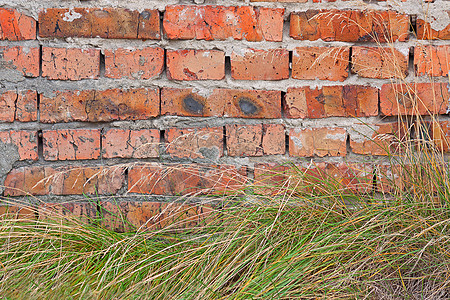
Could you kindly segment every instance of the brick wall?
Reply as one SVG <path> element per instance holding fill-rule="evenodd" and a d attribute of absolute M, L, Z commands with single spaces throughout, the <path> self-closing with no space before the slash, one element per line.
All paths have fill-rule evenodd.
<path fill-rule="evenodd" d="M 75 195 L 84 195 L 96 201 L 112 196 L 152 195 L 158 200 L 168 196 L 217 194 L 241 188 L 245 183 L 284 180 L 270 175 L 287 168 L 288 161 L 306 172 L 332 177 L 353 190 L 386 192 L 384 179 L 376 174 L 384 165 L 387 148 L 395 152 L 395 137 L 404 131 L 396 121 L 398 116 L 439 114 L 441 121 L 428 129 L 432 138 L 439 142 L 443 151 L 450 151 L 446 140 L 450 136 L 447 115 L 449 109 L 450 27 L 450 3 L 445 0 L 428 1 L 410 0 L 401 2 L 381 1 L 272 0 L 230 1 L 124 1 L 119 7 L 105 0 L 33 3 L 20 0 L 12 0 L 0 10 L 0 151 L 0 180 L 2 196 L 9 199 L 37 199 L 45 202 L 64 201 Z"/>

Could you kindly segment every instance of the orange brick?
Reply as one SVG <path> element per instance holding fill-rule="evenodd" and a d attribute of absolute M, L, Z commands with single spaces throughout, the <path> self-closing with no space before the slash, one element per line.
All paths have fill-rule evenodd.
<path fill-rule="evenodd" d="M 369 155 L 388 155 L 396 153 L 400 142 L 403 138 L 405 136 L 406 128 L 399 129 L 399 122 L 391 122 L 389 123 L 384 123 L 368 124 L 360 123 L 353 125 L 350 131 L 350 146 L 353 153 Z"/>
<path fill-rule="evenodd" d="M 199 224 L 203 221 L 211 214 L 212 210 L 210 207 L 176 203 L 146 202 L 128 202 L 124 201 L 116 202 L 105 202 L 100 203 L 102 217 L 101 226 L 117 232 L 122 232 L 140 230 L 154 230 L 167 227 L 176 228 L 193 227 Z"/>
<path fill-rule="evenodd" d="M 412 83 L 408 84 L 384 84 L 381 89 L 380 94 L 380 103 L 381 113 L 386 116 L 399 115 L 414 115 L 418 114 L 422 115 L 437 114 L 446 114 L 448 108 L 449 90 L 448 83 Z"/>
<path fill-rule="evenodd" d="M 246 172 L 246 167 L 242 167 L 238 168 L 234 166 L 220 165 L 199 165 L 195 164 L 183 165 L 164 165 L 152 163 L 141 166 L 135 166 L 130 169 L 128 175 L 128 188 L 130 193 L 140 193 L 162 195 L 210 194 L 211 193 L 219 194 L 231 192 L 241 189 L 247 181 Z"/>
<path fill-rule="evenodd" d="M 215 127 L 213 128 L 187 128 L 183 129 L 173 128 L 167 129 L 165 133 L 165 139 L 168 144 L 166 147 L 166 153 L 173 157 L 197 159 L 207 159 L 213 161 L 217 160 L 219 157 L 223 156 L 223 127 Z"/>
<path fill-rule="evenodd" d="M 290 186 L 289 178 L 291 168 L 295 168 L 293 166 L 283 165 L 278 164 L 274 163 L 257 163 L 254 168 L 254 181 L 253 185 L 254 189 L 257 194 L 270 195 L 276 195 L 285 194 L 288 190 Z"/>
<path fill-rule="evenodd" d="M 40 37 L 58 37 L 62 38 L 69 37 L 92 37 L 111 38 L 134 39 L 138 38 L 147 39 L 160 39 L 159 13 L 155 10 L 144 10 L 142 13 L 122 8 L 49 8 L 39 12 L 39 33 Z"/>
<path fill-rule="evenodd" d="M 431 136 L 432 139 L 435 147 L 440 151 L 446 152 L 450 152 L 450 122 L 448 121 L 434 121 L 436 122 L 432 122 L 430 130 Z"/>
<path fill-rule="evenodd" d="M 103 155 L 104 158 L 113 158 L 117 157 L 126 158 L 144 158 L 159 157 L 159 143 L 160 141 L 159 130 L 155 129 L 127 130 L 129 129 L 108 129 L 102 137 Z"/>
<path fill-rule="evenodd" d="M 274 9 L 261 7 L 241 6 L 236 7 L 214 6 L 177 5 L 175 6 L 167 6 L 165 11 L 163 25 L 165 34 L 168 39 L 186 39 L 209 40 L 225 40 L 230 37 L 236 40 L 261 41 L 265 40 L 270 41 L 282 41 L 283 17 L 284 9 Z"/>
<path fill-rule="evenodd" d="M 100 50 L 94 49 L 58 48 L 42 47 L 42 76 L 50 79 L 67 80 L 98 79 L 100 72 Z"/>
<path fill-rule="evenodd" d="M 342 81 L 348 77 L 349 59 L 350 49 L 347 47 L 296 47 L 293 53 L 292 66 L 292 78 L 312 80 L 317 79 L 323 80 Z"/>
<path fill-rule="evenodd" d="M 116 194 L 123 184 L 125 179 L 123 166 L 97 167 L 70 166 L 59 168 L 43 166 L 35 166 L 31 167 L 23 167 L 15 169 L 8 173 L 5 182 L 5 187 L 4 196 L 21 196 L 29 194 L 36 195 L 67 195 L 98 194 L 107 195 Z"/>
<path fill-rule="evenodd" d="M 250 90 L 220 89 L 214 89 L 208 97 L 204 97 L 190 89 L 163 88 L 161 96 L 161 114 L 166 115 L 193 116 L 220 116 L 250 118 L 281 118 L 281 91 Z"/>
<path fill-rule="evenodd" d="M 279 124 L 240 125 L 226 125 L 227 143 L 227 156 L 259 156 L 266 155 L 285 154 L 285 141 L 284 126 Z"/>
<path fill-rule="evenodd" d="M 291 13 L 290 20 L 290 36 L 295 39 L 304 40 L 316 40 L 321 39 L 325 41 L 366 42 L 383 42 L 405 41 L 408 39 L 409 23 L 409 16 L 397 13 L 393 11 L 369 11 L 347 10 L 309 10 L 305 12 Z"/>
<path fill-rule="evenodd" d="M 0 8 L 0 40 L 8 40 L 12 41 L 25 40 L 31 40 L 36 38 L 36 21 L 31 17 L 23 14 L 14 9 Z"/>
<path fill-rule="evenodd" d="M 289 139 L 289 152 L 290 156 L 298 156 L 311 157 L 315 155 L 320 157 L 329 156 L 346 156 L 346 145 L 347 133 L 345 129 L 339 128 L 324 127 L 322 128 L 292 129 L 290 130 Z"/>
<path fill-rule="evenodd" d="M 56 92 L 54 96 L 49 97 L 41 96 L 40 109 L 40 121 L 46 123 L 68 122 L 75 121 L 83 121 L 96 122 L 118 120 L 138 120 L 147 119 L 159 115 L 159 89 L 142 88 L 126 90 L 115 89 L 100 91 L 91 90 L 77 91 L 66 91 Z"/>
<path fill-rule="evenodd" d="M 380 47 L 352 47 L 352 72 L 357 74 L 362 77 L 387 79 L 390 78 L 405 78 L 408 74 L 408 54 L 404 54 L 394 48 Z"/>
<path fill-rule="evenodd" d="M 9 220 L 13 219 L 30 221 L 31 220 L 36 220 L 37 216 L 37 214 L 35 208 L 31 206 L 26 206 L 22 204 L 23 205 L 1 205 L 0 208 L 0 219 L 5 219 Z"/>
<path fill-rule="evenodd" d="M 224 52 L 217 50 L 167 50 L 167 77 L 171 80 L 184 80 L 188 81 L 197 80 L 220 80 L 224 78 L 225 74 L 225 56 Z"/>
<path fill-rule="evenodd" d="M 419 39 L 434 40 L 449 40 L 450 38 L 450 24 L 449 24 L 444 28 L 437 30 L 432 28 L 432 27 L 429 22 L 427 22 L 424 20 L 419 18 L 416 22 L 417 30 L 416 29 L 417 38 Z M 450 10 L 447 11 L 447 13 L 450 17 Z"/>
<path fill-rule="evenodd" d="M 358 163 L 327 163 L 325 168 L 323 169 L 324 173 L 326 179 L 332 182 L 334 186 L 338 188 L 342 191 L 362 193 L 367 193 L 372 191 L 374 187 L 374 172 L 373 168 L 370 164 Z"/>
<path fill-rule="evenodd" d="M 154 48 L 147 47 L 143 49 L 127 49 L 105 50 L 105 77 L 118 79 L 122 78 L 145 79 L 150 79 L 160 75 L 163 70 L 164 64 L 164 50 L 158 47 Z"/>
<path fill-rule="evenodd" d="M 414 50 L 414 64 L 417 76 L 421 76 L 425 75 L 430 76 L 449 76 L 450 68 L 450 46 L 446 45 L 440 46 L 416 46 Z"/>
<path fill-rule="evenodd" d="M 97 206 L 95 203 L 85 202 L 68 202 L 66 203 L 44 203 L 40 204 L 38 208 L 39 220 L 44 221 L 51 220 L 56 221 L 60 221 L 63 219 L 67 220 L 67 219 L 71 220 L 78 219 L 84 223 L 89 223 L 94 224 L 97 217 Z"/>
<path fill-rule="evenodd" d="M 45 160 L 73 160 L 92 159 L 96 159 L 100 157 L 100 129 L 61 129 L 59 130 L 43 130 L 43 155 Z"/>
<path fill-rule="evenodd" d="M 288 88 L 285 98 L 284 107 L 285 113 L 288 118 L 314 118 L 337 117 L 366 117 L 378 115 L 378 89 L 367 86 L 359 86 L 348 85 L 344 86 L 325 86 L 321 88 L 311 89 L 310 87 L 292 88 Z"/>
<path fill-rule="evenodd" d="M 5 122 L 13 122 L 15 119 L 16 101 L 18 96 L 17 95 L 15 91 L 6 91 L 0 95 L 0 121 Z"/>
<path fill-rule="evenodd" d="M 26 77 L 39 77 L 39 48 L 31 48 L 19 46 L 15 46 L 11 47 L 7 46 L 0 46 L 0 60 L 2 69 L 9 69 L 16 70 L 21 73 Z"/>
<path fill-rule="evenodd" d="M 17 150 L 19 155 L 19 160 L 38 160 L 37 143 L 37 136 L 35 131 L 29 131 L 22 130 L 18 131 L 0 131 L 0 143 L 11 144 L 17 146 Z"/>
<path fill-rule="evenodd" d="M 289 52 L 284 49 L 272 49 L 268 50 L 246 49 L 241 53 L 234 51 L 231 56 L 231 75 L 233 79 L 242 80 L 276 80 L 287 79 L 289 76 Z"/>

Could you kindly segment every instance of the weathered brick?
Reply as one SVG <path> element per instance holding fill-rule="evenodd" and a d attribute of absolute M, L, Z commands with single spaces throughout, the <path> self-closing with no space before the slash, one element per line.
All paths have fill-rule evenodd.
<path fill-rule="evenodd" d="M 391 11 L 369 11 L 347 10 L 309 10 L 305 12 L 291 13 L 290 20 L 290 36 L 295 39 L 304 40 L 316 40 L 321 39 L 326 41 L 365 42 L 383 42 L 405 41 L 408 39 L 409 21 L 409 16 Z"/>
<path fill-rule="evenodd" d="M 56 92 L 54 96 L 49 97 L 42 95 L 40 105 L 41 109 L 40 114 L 40 121 L 46 123 L 68 122 L 75 121 L 104 122 L 116 120 L 139 120 L 151 118 L 159 115 L 159 89 L 140 88 L 127 90 L 115 89 L 100 91 L 93 90 L 73 91 L 66 91 Z"/>
<path fill-rule="evenodd" d="M 22 204 L 20 205 L 0 205 L 0 219 L 5 219 L 9 220 L 13 219 L 20 220 L 25 220 L 29 221 L 31 220 L 35 220 L 37 216 L 35 208 L 31 206 L 26 206 Z"/>
<path fill-rule="evenodd" d="M 374 171 L 371 164 L 359 163 L 327 163 L 324 169 L 324 173 L 326 180 L 331 181 L 335 187 L 342 191 L 362 193 L 367 193 L 372 191 L 374 187 L 373 179 L 374 175 Z M 325 184 L 324 189 L 327 188 Z"/>
<path fill-rule="evenodd" d="M 206 97 L 202 96 L 198 93 L 195 93 L 193 89 L 163 88 L 161 93 L 161 114 L 166 115 L 193 116 L 220 116 L 250 118 L 281 118 L 281 91 L 250 90 L 220 89 L 214 89 L 211 94 Z"/>
<path fill-rule="evenodd" d="M 27 40 L 31 40 L 36 38 L 36 21 L 31 17 L 21 13 L 14 9 L 0 8 L 0 40 L 8 40 L 12 41 Z"/>
<path fill-rule="evenodd" d="M 0 142 L 6 144 L 11 144 L 16 145 L 19 156 L 19 160 L 38 160 L 38 155 L 37 136 L 35 131 L 30 131 L 20 130 L 18 131 L 0 131 Z"/>
<path fill-rule="evenodd" d="M 448 24 L 445 28 L 435 29 L 433 27 L 430 23 L 420 18 L 418 18 L 416 22 L 416 31 L 417 37 L 418 39 L 435 40 L 449 40 L 450 38 L 450 24 Z M 450 10 L 446 11 L 450 18 Z"/>
<path fill-rule="evenodd" d="M 250 0 L 250 2 L 272 2 L 289 3 L 305 3 L 309 1 L 307 0 Z"/>
<path fill-rule="evenodd" d="M 143 49 L 126 49 L 106 50 L 104 51 L 105 57 L 105 77 L 118 79 L 121 78 L 146 79 L 150 79 L 160 75 L 164 67 L 164 49 L 157 47 L 154 48 L 148 47 Z"/>
<path fill-rule="evenodd" d="M 100 157 L 100 129 L 61 129 L 57 130 L 43 130 L 43 156 L 45 160 L 73 160 L 92 159 L 96 159 Z"/>
<path fill-rule="evenodd" d="M 265 40 L 270 41 L 282 41 L 283 17 L 284 9 L 274 9 L 261 7 L 241 6 L 234 7 L 214 6 L 177 5 L 175 6 L 167 6 L 165 11 L 163 24 L 164 32 L 168 39 L 186 39 L 209 40 L 225 40 L 230 37 L 236 40 L 261 41 Z"/>
<path fill-rule="evenodd" d="M 96 49 L 58 48 L 42 47 L 42 76 L 50 79 L 67 80 L 96 79 L 100 76 L 100 50 Z"/>
<path fill-rule="evenodd" d="M 125 180 L 123 166 L 97 167 L 70 166 L 58 168 L 46 166 L 34 166 L 30 167 L 23 167 L 15 169 L 8 173 L 4 184 L 5 186 L 4 196 L 21 196 L 29 194 L 36 195 L 45 195 L 49 194 L 58 195 L 102 194 L 107 195 L 115 194 L 122 186 Z"/>
<path fill-rule="evenodd" d="M 133 202 L 127 201 L 113 202 L 105 201 L 100 203 L 101 211 L 101 226 L 117 232 L 122 232 L 140 230 L 154 230 L 167 227 L 176 228 L 193 227 L 199 224 L 207 218 L 211 214 L 212 210 L 209 206 L 199 206 L 187 204 L 173 203 L 150 202 L 146 201 L 142 202 Z"/>
<path fill-rule="evenodd" d="M 414 50 L 414 64 L 417 76 L 421 76 L 425 75 L 430 76 L 449 76 L 450 68 L 450 45 L 443 45 L 441 46 L 416 46 Z"/>
<path fill-rule="evenodd" d="M 287 79 L 289 76 L 289 52 L 284 49 L 277 49 L 261 50 L 248 48 L 243 51 L 243 53 L 234 51 L 231 55 L 231 75 L 233 79 L 242 80 L 276 80 Z"/>
<path fill-rule="evenodd" d="M 353 153 L 369 155 L 389 155 L 395 153 L 401 141 L 405 137 L 406 128 L 399 128 L 399 122 L 390 122 L 388 123 L 383 123 L 367 124 L 362 123 L 354 124 L 349 132 L 350 138 L 350 146 Z"/>
<path fill-rule="evenodd" d="M 408 170 L 409 167 L 405 165 L 400 165 L 396 163 L 391 163 L 389 164 L 382 164 L 378 165 L 375 171 L 376 175 L 377 182 L 376 189 L 379 192 L 390 194 L 396 190 L 404 190 L 406 186 L 410 186 L 411 182 L 408 179 L 411 174 Z"/>
<path fill-rule="evenodd" d="M 224 52 L 217 50 L 167 50 L 167 77 L 171 80 L 184 80 L 188 81 L 195 80 L 220 80 L 224 78 L 225 74 L 225 56 Z"/>
<path fill-rule="evenodd" d="M 223 127 L 215 127 L 213 128 L 187 128 L 183 129 L 175 128 L 170 128 L 165 131 L 165 139 L 168 144 L 166 147 L 166 153 L 173 157 L 197 159 L 198 158 L 203 159 L 207 159 L 215 162 L 219 157 L 223 156 Z"/>
<path fill-rule="evenodd" d="M 129 129 L 108 129 L 102 137 L 103 155 L 104 158 L 113 158 L 117 157 L 126 158 L 144 158 L 159 157 L 159 145 L 160 139 L 159 130 L 155 129 L 127 130 Z"/>
<path fill-rule="evenodd" d="M 37 91 L 26 90 L 24 91 L 19 91 L 17 95 L 16 106 L 15 117 L 16 121 L 25 122 L 37 121 Z"/>
<path fill-rule="evenodd" d="M 259 156 L 266 155 L 285 154 L 285 141 L 284 126 L 280 124 L 270 124 L 248 125 L 239 125 L 235 124 L 226 126 L 227 144 L 227 156 Z"/>
<path fill-rule="evenodd" d="M 252 187 L 257 194 L 270 195 L 283 195 L 289 190 L 290 186 L 289 177 L 291 168 L 295 168 L 293 166 L 283 165 L 278 164 L 274 163 L 259 163 L 254 165 L 254 181 Z"/>
<path fill-rule="evenodd" d="M 380 94 L 380 103 L 381 113 L 386 116 L 399 115 L 414 115 L 418 114 L 422 115 L 437 114 L 446 114 L 448 109 L 449 89 L 448 83 L 411 83 L 407 84 L 384 84 L 381 89 Z"/>
<path fill-rule="evenodd" d="M 160 39 L 159 11 L 153 10 L 144 10 L 141 14 L 138 11 L 121 8 L 49 8 L 39 12 L 39 33 L 40 37 L 58 37 L 62 38 L 69 37 L 90 37 L 113 38 L 134 39 L 138 38 L 147 39 Z"/>
<path fill-rule="evenodd" d="M 435 147 L 440 151 L 446 152 L 450 152 L 450 121 L 435 121 L 431 123 L 430 129 L 431 137 Z"/>
<path fill-rule="evenodd" d="M 349 62 L 350 48 L 346 47 L 296 47 L 293 53 L 292 64 L 292 78 L 299 79 L 316 80 L 314 79 L 337 81 L 342 81 L 348 77 Z"/>
<path fill-rule="evenodd" d="M 395 48 L 381 47 L 352 47 L 352 72 L 357 74 L 362 77 L 387 79 L 388 78 L 405 78 L 408 74 L 408 57 L 409 53 L 404 54 Z"/>
<path fill-rule="evenodd" d="M 323 128 L 291 129 L 289 135 L 289 152 L 290 156 L 300 156 L 311 157 L 315 155 L 320 157 L 329 156 L 346 156 L 346 145 L 347 133 L 345 129 L 341 128 L 322 127 Z"/>
<path fill-rule="evenodd" d="M 285 113 L 288 118 L 314 118 L 337 117 L 366 117 L 378 115 L 378 89 L 373 87 L 363 86 L 345 85 L 347 86 L 324 86 L 320 88 L 313 89 L 309 87 L 293 88 L 288 88 L 287 92 L 285 96 L 284 107 Z"/>
<path fill-rule="evenodd" d="M 15 70 L 19 72 L 26 77 L 39 77 L 39 48 L 31 48 L 19 46 L 0 46 L 0 69 L 6 69 Z"/>
<path fill-rule="evenodd" d="M 94 223 L 97 217 L 97 204 L 89 202 L 67 202 L 65 203 L 41 203 L 38 208 L 39 221 L 45 221 L 49 220 L 58 221 L 65 220 L 76 221 L 76 219 L 84 223 Z"/>
<path fill-rule="evenodd" d="M 213 193 L 218 194 L 235 192 L 243 187 L 247 180 L 246 173 L 246 167 L 235 168 L 235 166 L 221 165 L 199 165 L 195 164 L 183 165 L 164 165 L 152 163 L 141 166 L 132 167 L 129 171 L 128 176 L 128 188 L 130 193 L 144 193 L 160 195 L 201 194 L 209 194 Z"/>
<path fill-rule="evenodd" d="M 17 95 L 15 91 L 6 91 L 0 95 L 0 121 L 5 122 L 13 122 L 15 118 L 15 114 Z"/>

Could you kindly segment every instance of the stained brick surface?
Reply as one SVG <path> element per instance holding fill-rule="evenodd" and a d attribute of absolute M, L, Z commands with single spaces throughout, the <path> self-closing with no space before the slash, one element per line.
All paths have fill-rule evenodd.
<path fill-rule="evenodd" d="M 167 73 L 168 79 L 175 80 L 183 80 L 187 81 L 198 80 L 220 80 L 224 78 L 225 74 L 225 56 L 222 51 L 214 50 L 169 50 L 167 53 Z"/>
<path fill-rule="evenodd" d="M 109 129 L 102 135 L 103 157 L 108 158 L 113 158 L 117 157 L 124 158 L 150 158 L 159 156 L 159 150 L 160 134 L 159 130 L 155 129 L 127 130 L 128 129 Z"/>
<path fill-rule="evenodd" d="M 346 156 L 346 144 L 347 134 L 345 129 L 339 128 L 324 127 L 322 128 L 292 129 L 290 130 L 289 141 L 289 154 L 292 156 L 298 156 L 311 157 L 316 155 L 320 157 L 329 156 Z"/>
<path fill-rule="evenodd" d="M 35 77 L 39 76 L 39 48 L 32 47 L 14 46 L 0 46 L 0 69 L 14 70 L 26 77 Z"/>
<path fill-rule="evenodd" d="M 20 41 L 21 40 L 31 40 L 36 38 L 36 21 L 31 17 L 21 13 L 14 9 L 4 8 L 0 8 L 0 40 Z"/>

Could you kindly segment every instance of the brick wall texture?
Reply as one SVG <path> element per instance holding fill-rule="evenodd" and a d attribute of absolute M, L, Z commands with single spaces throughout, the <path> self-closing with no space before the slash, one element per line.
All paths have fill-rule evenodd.
<path fill-rule="evenodd" d="M 370 191 L 387 192 L 382 176 L 377 176 L 389 151 L 398 151 L 398 142 L 405 130 L 397 121 L 400 116 L 422 115 L 425 119 L 432 114 L 439 115 L 425 130 L 443 152 L 450 152 L 449 85 L 450 55 L 450 2 L 446 0 L 426 1 L 414 0 L 369 2 L 317 0 L 183 1 L 143 1 L 139 7 L 123 2 L 118 7 L 107 1 L 82 1 L 77 8 L 57 1 L 34 5 L 20 5 L 15 1 L 0 10 L 0 144 L 16 153 L 10 169 L 0 175 L 2 196 L 11 199 L 35 196 L 52 203 L 52 198 L 83 194 L 87 197 L 138 195 L 168 196 L 218 194 L 236 191 L 247 183 L 282 182 L 289 175 L 273 176 L 294 166 L 305 173 L 335 178 L 347 188 L 364 192 Z M 131 223 L 139 225 L 155 211 L 161 211 L 165 206 L 157 202 L 123 202 L 119 208 L 130 214 Z M 65 207 L 73 213 L 92 215 L 97 208 L 87 202 Z M 428 11 L 440 11 L 437 17 L 416 12 L 426 4 Z M 200 218 L 199 211 L 193 210 L 188 220 Z M 274 193 L 273 189 L 260 189 L 264 193 Z M 46 212 L 51 205 L 47 203 L 41 209 Z M 117 227 L 112 220 L 106 226 Z M 11 159 L 5 151 L 3 160 Z"/>

